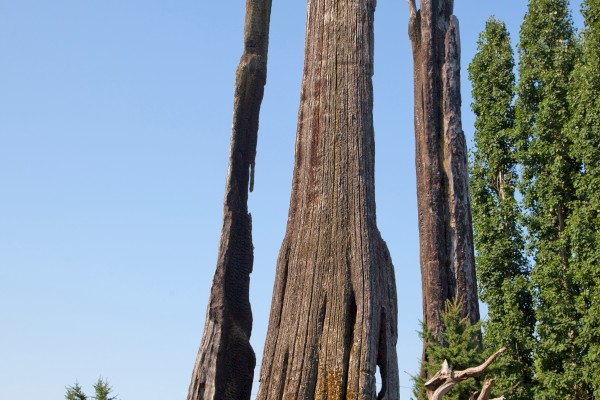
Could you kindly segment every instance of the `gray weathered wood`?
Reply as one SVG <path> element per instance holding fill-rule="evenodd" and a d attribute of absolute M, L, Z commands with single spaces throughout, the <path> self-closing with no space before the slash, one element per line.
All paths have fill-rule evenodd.
<path fill-rule="evenodd" d="M 224 217 L 218 253 L 218 260 L 207 311 L 204 332 L 192 376 L 187 399 L 196 400 L 250 399 L 256 359 L 249 341 L 252 327 L 252 316 L 249 298 L 249 282 L 253 264 L 253 250 L 251 230 L 251 218 L 247 205 L 249 187 L 252 192 L 257 139 L 259 113 L 266 81 L 268 36 L 271 4 L 271 0 L 247 0 L 244 36 L 244 52 L 236 73 L 234 100 L 234 111 L 229 163 L 224 202 Z"/>
<path fill-rule="evenodd" d="M 490 394 L 491 396 L 491 391 L 493 387 L 495 384 L 495 379 L 491 379 L 485 381 L 482 389 L 477 399 L 478 400 L 489 400 Z"/>
<path fill-rule="evenodd" d="M 453 371 L 449 366 L 447 360 L 444 361 L 440 370 L 430 379 L 425 383 L 425 387 L 428 400 L 441 400 L 456 384 L 469 378 L 481 376 L 496 358 L 505 352 L 507 348 L 502 348 L 491 356 L 482 364 L 478 366 L 469 368 L 462 371 Z M 488 380 L 485 383 L 478 400 L 487 400 L 495 381 L 493 380 Z M 473 398 L 474 394 L 470 396 Z"/>
<path fill-rule="evenodd" d="M 399 399 L 399 383 L 396 351 L 397 331 L 397 310 L 394 271 L 387 248 L 376 226 L 374 188 L 374 136 L 372 115 L 373 27 L 375 0 L 340 2 L 333 0 L 308 0 L 305 58 L 296 142 L 292 192 L 286 234 L 279 254 L 271 312 L 260 377 L 258 399 Z M 381 372 L 383 389 L 377 394 L 375 378 L 377 365 Z"/>
<path fill-rule="evenodd" d="M 413 48 L 414 68 L 414 120 L 415 128 L 418 212 L 423 301 L 423 321 L 438 340 L 442 342 L 441 334 L 444 330 L 441 318 L 447 300 L 459 300 L 463 306 L 463 316 L 468 315 L 473 323 L 479 320 L 479 314 L 468 181 L 467 148 L 461 125 L 460 64 L 460 47 L 458 21 L 453 14 L 453 0 L 422 0 L 418 11 L 414 0 L 408 0 L 410 12 L 409 33 Z M 428 362 L 424 353 L 423 363 Z M 421 373 L 425 379 L 423 367 Z"/>

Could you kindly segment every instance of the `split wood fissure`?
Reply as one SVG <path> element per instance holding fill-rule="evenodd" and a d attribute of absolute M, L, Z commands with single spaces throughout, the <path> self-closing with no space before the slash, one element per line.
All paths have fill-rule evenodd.
<path fill-rule="evenodd" d="M 375 377 L 378 364 L 387 377 L 380 398 L 399 399 L 399 387 L 396 349 L 397 333 L 397 310 L 394 272 L 387 248 L 376 226 L 374 190 L 374 141 L 372 100 L 374 0 L 339 2 L 332 0 L 308 0 L 304 71 L 301 90 L 295 151 L 295 161 L 287 229 L 278 260 L 271 312 L 260 377 L 258 399 L 377 399 Z"/>

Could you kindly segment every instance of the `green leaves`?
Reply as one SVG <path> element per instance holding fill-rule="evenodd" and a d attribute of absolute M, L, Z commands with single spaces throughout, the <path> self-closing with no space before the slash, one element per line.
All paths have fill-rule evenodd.
<path fill-rule="evenodd" d="M 506 346 L 508 354 L 492 366 L 491 370 L 497 378 L 496 391 L 512 399 L 530 399 L 533 373 L 532 351 L 535 342 L 533 338 L 535 320 L 529 282 L 529 267 L 525 253 L 525 245 L 520 223 L 522 211 L 514 197 L 518 181 L 516 149 L 519 143 L 514 131 L 515 109 L 513 105 L 515 78 L 513 71 L 514 61 L 509 34 L 503 22 L 490 17 L 479 39 L 477 52 L 469 67 L 469 77 L 472 83 L 473 104 L 472 108 L 476 115 L 474 142 L 475 147 L 470 165 L 470 178 L 476 251 L 476 262 L 481 300 L 488 304 L 488 319 L 484 326 L 484 343 L 486 351 L 490 354 L 498 348 Z"/>
<path fill-rule="evenodd" d="M 576 326 L 576 334 L 574 342 L 581 355 L 578 360 L 578 391 L 593 394 L 596 398 L 600 396 L 600 374 L 598 367 L 600 360 L 600 191 L 600 23 L 600 2 L 596 0 L 588 0 L 583 3 L 582 11 L 584 16 L 585 28 L 582 35 L 582 55 L 574 70 L 568 99 L 573 114 L 568 126 L 568 134 L 572 144 L 572 156 L 577 169 L 573 178 L 575 195 L 571 205 L 573 212 L 567 223 L 566 235 L 572 249 L 570 258 L 575 301 L 574 308 L 576 313 L 580 318 Z"/>
<path fill-rule="evenodd" d="M 513 107 L 513 65 L 508 34 L 502 22 L 491 19 L 480 37 L 478 51 L 469 68 L 469 76 L 473 84 L 473 109 L 476 114 L 475 148 L 471 162 L 471 187 L 477 266 L 482 300 L 489 305 L 489 317 L 484 326 L 484 345 L 491 350 L 503 344 L 509 348 L 509 355 L 491 367 L 498 376 L 498 386 L 508 398 L 529 399 L 588 399 L 600 396 L 600 266 L 600 0 L 585 0 L 582 10 L 585 20 L 585 28 L 579 41 L 575 35 L 567 0 L 531 0 L 520 33 L 517 97 Z"/>
<path fill-rule="evenodd" d="M 574 399 L 574 388 L 580 379 L 574 370 L 579 361 L 579 350 L 576 342 L 578 314 L 574 306 L 577 289 L 571 260 L 572 246 L 567 234 L 567 224 L 574 212 L 573 203 L 576 197 L 575 178 L 579 168 L 573 156 L 573 139 L 567 132 L 572 108 L 569 103 L 570 77 L 580 53 L 579 44 L 575 37 L 567 0 L 532 0 L 521 28 L 519 52 L 520 56 L 516 127 L 519 161 L 523 168 L 519 188 L 523 195 L 524 221 L 528 236 L 528 246 L 534 263 L 531 276 L 535 297 L 538 343 L 535 353 L 536 377 L 539 383 L 534 395 L 538 399 L 555 398 Z"/>

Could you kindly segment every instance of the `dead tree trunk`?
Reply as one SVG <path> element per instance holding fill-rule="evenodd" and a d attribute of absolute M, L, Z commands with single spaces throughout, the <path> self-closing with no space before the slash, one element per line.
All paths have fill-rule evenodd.
<path fill-rule="evenodd" d="M 374 188 L 374 136 L 372 115 L 373 23 L 375 0 L 340 2 L 333 0 L 308 0 L 305 57 L 295 154 L 295 164 L 287 230 L 279 255 L 270 319 L 261 372 L 258 399 L 399 399 L 399 386 L 396 351 L 397 331 L 397 310 L 394 271 L 387 248 L 376 226 Z M 377 396 L 375 378 L 377 366 L 381 370 L 382 388 Z"/>
<path fill-rule="evenodd" d="M 410 9 L 409 35 L 413 47 L 414 69 L 414 118 L 416 142 L 416 156 L 417 186 L 423 302 L 423 321 L 441 343 L 441 334 L 444 328 L 440 317 L 447 300 L 460 300 L 463 306 L 463 316 L 468 315 L 473 323 L 479 320 L 479 314 L 468 181 L 467 152 L 466 141 L 461 127 L 460 62 L 460 47 L 458 21 L 453 14 L 453 0 L 420 0 L 420 10 L 416 9 L 415 0 L 408 0 Z M 423 363 L 427 361 L 424 353 Z"/>
<path fill-rule="evenodd" d="M 253 248 L 251 232 L 251 217 L 247 208 L 248 190 L 252 191 L 257 139 L 259 112 L 266 81 L 268 35 L 271 5 L 271 0 L 247 0 L 244 36 L 244 52 L 236 73 L 233 125 L 231 140 L 229 167 L 226 185 L 224 205 L 224 218 L 218 254 L 218 260 L 208 306 L 204 331 L 193 373 L 187 399 L 194 400 L 250 399 L 256 359 L 249 341 L 252 327 L 252 316 L 249 298 L 249 284 L 253 263 Z"/>

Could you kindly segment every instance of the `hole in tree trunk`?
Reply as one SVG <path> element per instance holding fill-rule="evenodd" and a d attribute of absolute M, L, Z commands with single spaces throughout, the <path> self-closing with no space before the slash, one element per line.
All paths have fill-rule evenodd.
<path fill-rule="evenodd" d="M 376 379 L 376 385 L 381 381 L 380 387 L 376 386 L 378 393 L 377 400 L 383 399 L 386 395 L 387 389 L 387 354 L 388 350 L 387 345 L 387 320 L 385 308 L 382 308 L 381 312 L 379 341 L 377 358 Z"/>
<path fill-rule="evenodd" d="M 375 380 L 375 384 L 376 390 L 378 394 L 378 399 L 380 394 L 381 395 L 382 382 L 381 373 L 379 366 L 376 367 Z"/>

